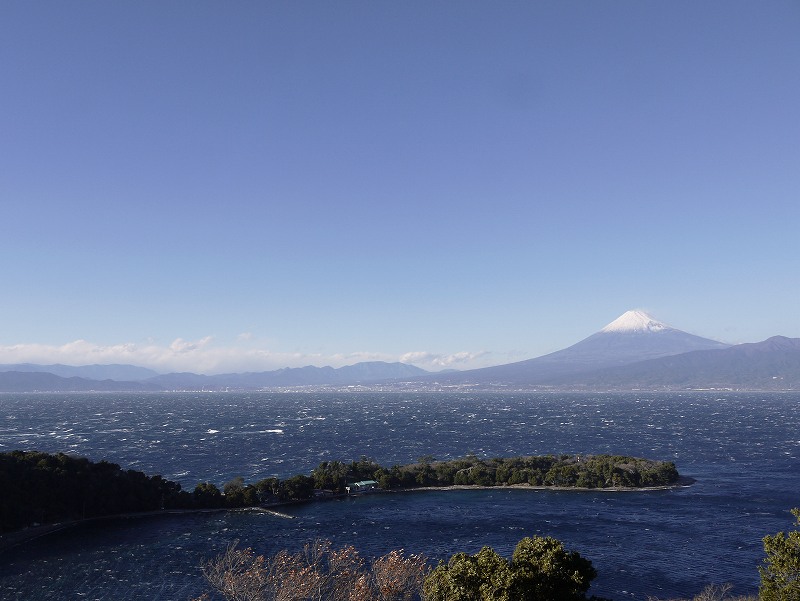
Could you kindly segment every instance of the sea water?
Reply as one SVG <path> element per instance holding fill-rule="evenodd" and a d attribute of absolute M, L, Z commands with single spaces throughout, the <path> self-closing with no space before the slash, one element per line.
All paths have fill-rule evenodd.
<path fill-rule="evenodd" d="M 201 480 L 221 484 L 242 475 L 248 482 L 309 472 L 322 461 L 370 458 L 384 465 L 411 463 L 424 455 L 446 460 L 473 453 L 481 457 L 551 454 L 626 454 L 674 461 L 682 475 L 695 479 L 691 486 L 661 491 L 537 491 L 502 488 L 471 491 L 429 491 L 368 496 L 282 507 L 294 520 L 266 514 L 227 512 L 89 522 L 0 553 L 0 599 L 188 599 L 207 590 L 199 566 L 235 540 L 262 553 L 300 549 L 305 542 L 321 537 L 358 548 L 366 557 L 378 556 L 397 548 L 426 555 L 433 563 L 457 552 L 475 553 L 486 544 L 507 557 L 524 536 L 553 536 L 592 561 L 599 574 L 589 593 L 618 600 L 692 596 L 708 584 L 732 583 L 737 594 L 755 593 L 764 535 L 793 527 L 789 509 L 800 504 L 800 395 L 707 392 L 678 394 L 273 394 L 269 393 L 49 394 L 0 395 L 0 451 L 19 449 L 71 453 L 178 480 L 189 491 Z"/>

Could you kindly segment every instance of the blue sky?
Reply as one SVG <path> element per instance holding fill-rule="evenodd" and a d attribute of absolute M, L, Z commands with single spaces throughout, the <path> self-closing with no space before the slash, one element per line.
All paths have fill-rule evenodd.
<path fill-rule="evenodd" d="M 136 363 L 160 370 L 243 371 L 312 364 L 336 366 L 369 359 L 413 361 L 426 369 L 477 367 L 533 357 L 573 344 L 632 308 L 643 308 L 674 327 L 727 342 L 753 342 L 778 334 L 800 338 L 800 5 L 796 2 L 636 2 L 609 2 L 5 2 L 0 9 L 0 229 L 0 363 Z"/>

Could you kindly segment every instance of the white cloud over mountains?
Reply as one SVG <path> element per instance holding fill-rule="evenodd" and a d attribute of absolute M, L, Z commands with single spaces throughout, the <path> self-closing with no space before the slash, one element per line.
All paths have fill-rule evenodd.
<path fill-rule="evenodd" d="M 207 336 L 194 341 L 178 338 L 165 345 L 154 342 L 102 345 L 79 339 L 62 345 L 29 344 L 0 345 L 0 364 L 16 364 L 20 363 L 82 365 L 105 364 L 130 364 L 149 368 L 162 373 L 175 372 L 190 372 L 208 374 L 273 370 L 286 367 L 300 367 L 308 365 L 339 367 L 365 361 L 404 362 L 433 371 L 449 368 L 464 369 L 482 367 L 490 355 L 487 351 L 440 354 L 422 351 L 408 352 L 398 356 L 384 353 L 364 352 L 333 354 L 271 351 L 250 346 L 233 346 L 215 345 L 213 337 Z M 245 333 L 236 339 L 243 344 L 251 342 L 251 336 Z"/>
<path fill-rule="evenodd" d="M 423 352 L 412 352 L 406 353 L 400 356 L 399 361 L 405 363 L 410 363 L 426 369 L 468 369 L 472 367 L 478 367 L 477 360 L 485 357 L 489 355 L 488 351 L 474 352 L 460 352 L 448 355 Z"/>

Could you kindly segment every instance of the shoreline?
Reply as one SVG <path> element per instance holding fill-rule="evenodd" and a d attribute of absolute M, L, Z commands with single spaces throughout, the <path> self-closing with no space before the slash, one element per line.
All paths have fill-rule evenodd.
<path fill-rule="evenodd" d="M 0 535 L 0 556 L 5 552 L 16 547 L 64 530 L 90 523 L 114 520 L 141 519 L 174 515 L 184 515 L 208 513 L 237 512 L 245 512 L 264 513 L 287 519 L 295 519 L 295 517 L 275 510 L 270 507 L 256 506 L 247 507 L 225 508 L 169 509 L 108 515 L 34 526 L 30 526 L 25 528 Z"/>
<path fill-rule="evenodd" d="M 18 546 L 79 525 L 109 520 L 136 519 L 174 515 L 182 515 L 229 512 L 246 512 L 263 513 L 286 519 L 295 519 L 297 517 L 277 510 L 276 508 L 314 502 L 376 495 L 432 491 L 513 490 L 566 492 L 570 491 L 583 492 L 649 492 L 669 490 L 691 486 L 696 481 L 692 478 L 681 476 L 674 484 L 649 487 L 610 487 L 596 488 L 519 484 L 499 486 L 462 485 L 440 486 L 425 486 L 384 490 L 380 489 L 372 492 L 351 495 L 343 494 L 322 498 L 314 498 L 306 500 L 281 502 L 268 505 L 230 508 L 166 509 L 95 517 L 43 525 L 33 526 L 0 535 L 0 556 L 5 552 Z"/>
<path fill-rule="evenodd" d="M 593 488 L 570 486 L 555 486 L 520 484 L 493 486 L 469 485 L 434 486 L 379 490 L 374 493 L 363 493 L 367 495 L 400 492 L 413 492 L 433 490 L 438 491 L 461 490 L 506 490 L 510 489 L 519 490 L 566 492 L 570 491 L 585 492 L 648 492 L 669 490 L 691 486 L 696 480 L 692 478 L 681 476 L 674 484 L 643 487 L 597 487 Z M 352 496 L 365 496 L 363 495 L 348 495 Z"/>

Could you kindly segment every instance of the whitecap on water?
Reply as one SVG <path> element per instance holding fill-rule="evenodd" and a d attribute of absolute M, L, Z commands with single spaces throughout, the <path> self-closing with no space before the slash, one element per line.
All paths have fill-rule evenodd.
<path fill-rule="evenodd" d="M 282 434 L 284 433 L 283 429 L 268 429 L 264 430 L 252 431 L 247 431 L 238 433 L 242 435 L 265 434 Z"/>

